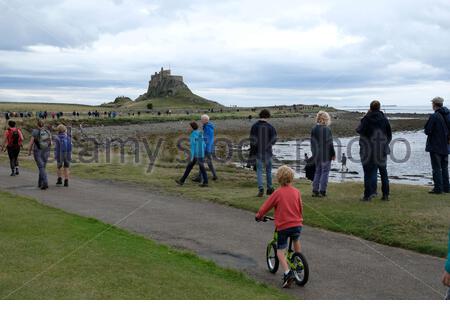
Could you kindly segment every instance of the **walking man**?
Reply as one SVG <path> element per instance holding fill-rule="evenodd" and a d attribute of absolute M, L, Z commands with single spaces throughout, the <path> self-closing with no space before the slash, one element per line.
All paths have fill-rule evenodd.
<path fill-rule="evenodd" d="M 447 108 L 443 106 L 444 99 L 440 97 L 437 97 L 432 100 L 432 106 L 434 113 L 429 118 L 425 126 L 425 133 L 427 136 L 426 151 L 430 153 L 431 164 L 433 173 L 434 188 L 428 193 L 433 194 L 450 193 L 448 163 L 448 156 L 450 149 L 449 145 L 450 131 L 450 112 Z"/>
<path fill-rule="evenodd" d="M 362 119 L 359 126 L 356 131 L 360 134 L 359 147 L 360 145 L 360 155 L 364 173 L 364 194 L 361 201 L 371 201 L 377 194 L 377 173 L 380 172 L 383 196 L 381 200 L 389 201 L 389 182 L 387 168 L 387 155 L 391 153 L 389 145 L 392 139 L 392 133 L 389 121 L 382 111 L 380 102 L 375 100 L 371 102 L 369 111 Z"/>
<path fill-rule="evenodd" d="M 51 143 L 52 139 L 50 131 L 44 127 L 44 123 L 42 119 L 37 120 L 37 128 L 33 129 L 29 147 L 29 156 L 33 151 L 34 158 L 39 171 L 38 187 L 42 190 L 48 189 L 48 180 L 47 176 L 46 167 L 48 160 L 50 152 Z"/>
<path fill-rule="evenodd" d="M 266 179 L 267 195 L 271 195 L 274 190 L 272 186 L 272 159 L 273 155 L 272 146 L 276 143 L 277 137 L 277 133 L 275 129 L 268 121 L 271 115 L 268 109 L 263 109 L 259 114 L 259 120 L 251 127 L 250 136 L 250 143 L 256 159 L 256 164 L 258 191 L 257 197 L 261 197 L 264 195 L 263 170 L 266 172 Z"/>
<path fill-rule="evenodd" d="M 203 136 L 205 143 L 205 160 L 212 175 L 212 180 L 215 181 L 218 179 L 213 163 L 214 147 L 214 136 L 215 126 L 210 120 L 209 115 L 205 114 L 201 116 L 201 122 L 203 126 Z M 193 181 L 202 183 L 202 176 L 199 171 L 198 175 Z"/>

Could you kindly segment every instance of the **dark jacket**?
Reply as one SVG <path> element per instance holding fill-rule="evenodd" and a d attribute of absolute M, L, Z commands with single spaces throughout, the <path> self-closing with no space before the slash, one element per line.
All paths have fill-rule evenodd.
<path fill-rule="evenodd" d="M 315 163 L 331 161 L 334 156 L 336 155 L 335 150 L 333 144 L 333 139 L 331 130 L 328 126 L 324 125 L 316 124 L 313 128 L 311 132 L 311 145 L 312 157 Z"/>
<path fill-rule="evenodd" d="M 272 158 L 273 154 L 272 150 L 272 146 L 276 143 L 277 139 L 277 133 L 274 127 L 266 121 L 260 120 L 251 127 L 250 136 L 250 141 L 251 149 L 255 155 L 256 159 L 263 160 L 267 160 Z"/>
<path fill-rule="evenodd" d="M 392 130 L 389 121 L 382 111 L 369 111 L 361 120 L 360 124 L 356 130 L 360 135 L 359 146 L 360 144 L 360 155 L 362 163 L 365 164 L 368 162 L 376 162 L 383 163 L 386 159 L 387 155 L 390 154 L 390 149 L 389 145 L 392 140 Z"/>
<path fill-rule="evenodd" d="M 449 154 L 449 147 L 448 142 L 450 122 L 450 112 L 445 106 L 436 110 L 429 118 L 425 126 L 425 134 L 427 135 L 426 150 L 428 152 L 432 152 L 440 154 L 445 155 Z"/>

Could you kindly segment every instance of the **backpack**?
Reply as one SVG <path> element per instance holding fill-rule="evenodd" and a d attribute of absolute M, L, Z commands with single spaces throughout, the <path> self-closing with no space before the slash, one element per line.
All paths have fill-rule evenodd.
<path fill-rule="evenodd" d="M 10 131 L 10 135 L 8 141 L 8 146 L 11 147 L 16 148 L 20 148 L 21 144 L 21 138 L 18 129 L 9 129 Z"/>
<path fill-rule="evenodd" d="M 44 129 L 39 129 L 39 132 L 37 137 L 35 140 L 36 145 L 38 149 L 46 149 L 50 146 L 51 136 L 51 135 L 48 130 Z"/>

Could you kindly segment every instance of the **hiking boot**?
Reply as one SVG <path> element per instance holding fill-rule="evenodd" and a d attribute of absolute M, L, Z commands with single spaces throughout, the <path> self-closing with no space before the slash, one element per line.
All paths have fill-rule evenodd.
<path fill-rule="evenodd" d="M 390 201 L 389 198 L 389 196 L 387 195 L 383 195 L 381 199 L 383 201 Z"/>
<path fill-rule="evenodd" d="M 184 182 L 180 179 L 176 179 L 175 181 L 178 185 L 183 186 L 184 184 Z"/>
<path fill-rule="evenodd" d="M 202 183 L 198 185 L 201 187 L 208 187 L 209 186 L 208 183 Z"/>
<path fill-rule="evenodd" d="M 322 197 L 322 196 L 319 192 L 315 191 L 313 191 L 312 196 L 313 197 Z"/>
<path fill-rule="evenodd" d="M 62 185 L 62 179 L 63 178 L 59 177 L 58 176 L 56 185 Z"/>
<path fill-rule="evenodd" d="M 261 188 L 258 192 L 257 197 L 261 197 L 260 198 L 264 196 L 264 190 L 262 189 Z"/>
<path fill-rule="evenodd" d="M 326 191 L 320 191 L 320 195 L 323 197 L 326 197 Z"/>
<path fill-rule="evenodd" d="M 66 179 L 64 181 L 64 187 L 68 187 L 69 185 L 69 181 L 70 180 Z"/>
<path fill-rule="evenodd" d="M 268 191 L 266 193 L 269 197 L 272 193 L 273 195 L 274 190 L 275 192 L 274 188 L 270 188 L 266 190 Z"/>
<path fill-rule="evenodd" d="M 295 279 L 294 275 L 292 270 L 291 270 L 287 273 L 289 274 L 283 274 L 283 279 L 282 288 L 289 288 L 292 284 Z"/>

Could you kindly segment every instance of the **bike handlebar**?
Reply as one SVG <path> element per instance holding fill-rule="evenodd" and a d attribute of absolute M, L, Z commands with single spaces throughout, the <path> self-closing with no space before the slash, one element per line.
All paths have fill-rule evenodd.
<path fill-rule="evenodd" d="M 257 221 L 260 221 L 265 222 L 270 221 L 274 221 L 274 218 L 273 217 L 265 216 L 260 220 Z"/>

